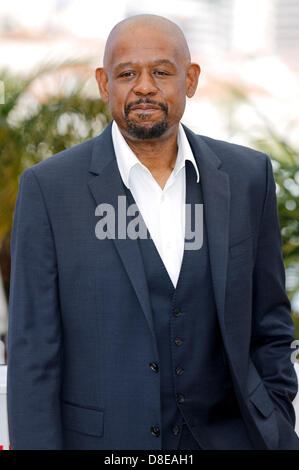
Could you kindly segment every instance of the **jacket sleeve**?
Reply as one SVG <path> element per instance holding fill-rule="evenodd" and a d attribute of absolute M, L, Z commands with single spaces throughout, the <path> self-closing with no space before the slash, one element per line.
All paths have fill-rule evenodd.
<path fill-rule="evenodd" d="M 9 309 L 8 344 L 8 375 L 7 379 L 9 435 L 12 449 L 62 449 L 60 401 L 61 363 L 61 327 L 58 294 L 56 257 L 52 231 L 40 186 L 33 170 L 28 168 L 22 175 L 15 210 L 11 242 L 11 275 Z"/>
<path fill-rule="evenodd" d="M 291 343 L 294 339 L 294 325 L 292 320 L 290 303 L 285 290 L 285 271 L 283 262 L 280 229 L 278 216 L 275 184 L 270 157 L 266 157 L 266 174 L 267 180 L 266 191 L 257 244 L 256 259 L 253 275 L 253 306 L 251 356 L 276 407 L 294 427 L 295 423 L 295 414 L 292 402 L 297 392 L 297 377 L 291 358 L 292 351 Z"/>

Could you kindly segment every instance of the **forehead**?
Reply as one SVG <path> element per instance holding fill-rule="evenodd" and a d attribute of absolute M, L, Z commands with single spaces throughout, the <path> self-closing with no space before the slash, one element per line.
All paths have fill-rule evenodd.
<path fill-rule="evenodd" d="M 181 52 L 179 42 L 169 34 L 158 30 L 154 31 L 146 28 L 143 29 L 127 30 L 117 35 L 110 41 L 107 58 L 107 66 L 110 68 L 114 68 L 120 63 L 130 62 L 137 63 L 152 62 L 158 60 L 168 60 L 176 64 L 181 60 L 182 50 Z"/>

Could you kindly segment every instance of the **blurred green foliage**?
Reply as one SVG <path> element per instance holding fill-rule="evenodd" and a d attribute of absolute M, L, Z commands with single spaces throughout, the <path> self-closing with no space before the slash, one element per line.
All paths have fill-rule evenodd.
<path fill-rule="evenodd" d="M 292 314 L 293 322 L 294 320 L 295 330 L 295 338 L 299 340 L 299 318 L 298 316 L 294 316 L 294 314 Z M 298 361 L 299 363 L 299 359 L 298 357 Z"/>

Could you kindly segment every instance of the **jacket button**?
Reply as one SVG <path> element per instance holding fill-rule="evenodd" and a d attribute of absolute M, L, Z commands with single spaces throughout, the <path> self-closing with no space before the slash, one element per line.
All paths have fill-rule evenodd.
<path fill-rule="evenodd" d="M 155 372 L 157 373 L 159 371 L 159 367 L 157 363 L 153 362 L 149 364 L 151 369 Z"/>
<path fill-rule="evenodd" d="M 178 366 L 177 368 L 176 366 L 176 375 L 182 375 L 184 373 L 184 369 L 182 367 Z"/>
<path fill-rule="evenodd" d="M 178 435 L 180 430 L 179 426 L 175 425 L 172 429 L 172 433 L 176 436 Z"/>
<path fill-rule="evenodd" d="M 177 402 L 181 404 L 182 403 L 184 402 L 185 398 L 182 394 L 177 394 Z"/>
<path fill-rule="evenodd" d="M 183 342 L 183 340 L 181 338 L 177 337 L 176 339 L 175 337 L 174 343 L 178 346 L 180 346 Z"/>
<path fill-rule="evenodd" d="M 151 426 L 151 430 L 150 428 L 152 434 L 156 437 L 158 437 L 160 434 L 160 430 L 158 426 Z"/>
<path fill-rule="evenodd" d="M 174 308 L 173 313 L 174 316 L 179 317 L 177 316 L 181 315 L 181 311 L 177 308 Z"/>

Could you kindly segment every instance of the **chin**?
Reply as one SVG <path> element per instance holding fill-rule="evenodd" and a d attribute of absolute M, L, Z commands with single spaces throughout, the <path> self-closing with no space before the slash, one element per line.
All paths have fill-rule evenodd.
<path fill-rule="evenodd" d="M 145 124 L 141 124 L 136 122 L 132 120 L 126 120 L 127 128 L 129 135 L 135 138 L 142 140 L 149 139 L 153 139 L 161 137 L 168 129 L 168 122 L 165 120 L 153 123 L 149 126 Z"/>

